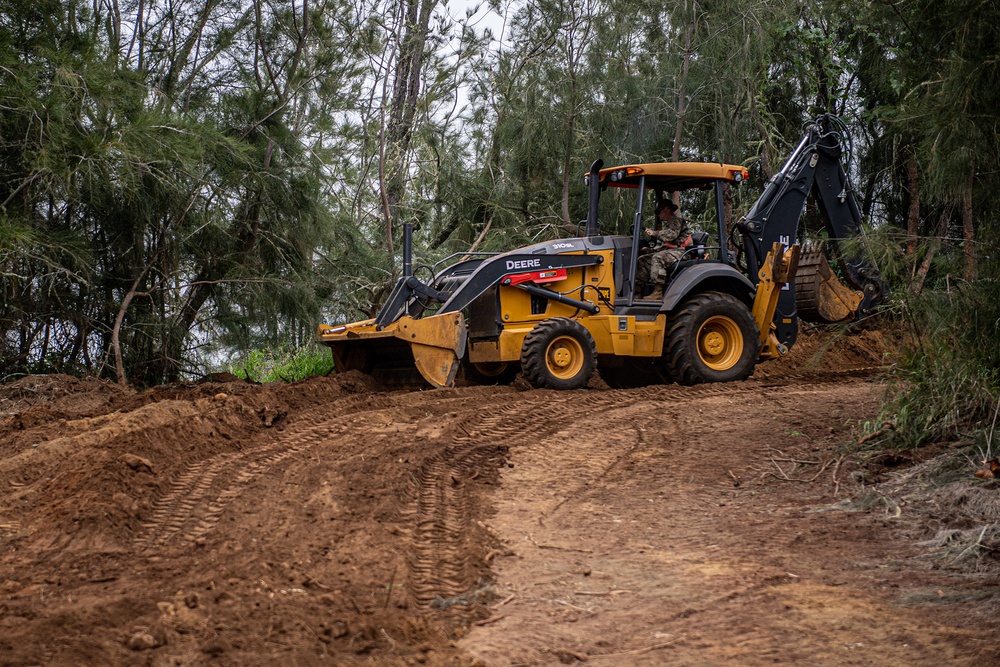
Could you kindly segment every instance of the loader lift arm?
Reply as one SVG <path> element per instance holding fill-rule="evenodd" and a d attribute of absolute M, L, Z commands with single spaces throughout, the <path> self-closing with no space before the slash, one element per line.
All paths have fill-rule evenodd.
<path fill-rule="evenodd" d="M 789 246 L 798 242 L 800 218 L 808 195 L 813 194 L 824 220 L 826 232 L 839 258 L 844 277 L 849 286 L 846 290 L 827 265 L 821 251 L 803 253 L 799 274 L 817 282 L 816 294 L 809 293 L 811 285 L 801 287 L 803 293 L 828 302 L 837 302 L 837 306 L 822 308 L 801 299 L 796 304 L 796 284 L 790 282 L 779 296 L 775 320 L 777 339 L 789 348 L 795 342 L 798 316 L 815 321 L 836 321 L 860 317 L 872 311 L 888 298 L 888 288 L 875 265 L 858 252 L 847 249 L 841 241 L 860 237 L 862 217 L 853 188 L 844 166 L 844 154 L 850 153 L 851 139 L 845 124 L 836 116 L 822 115 L 806 126 L 802 140 L 779 172 L 768 181 L 762 194 L 747 215 L 736 223 L 736 229 L 742 234 L 748 275 L 757 276 L 766 255 L 776 242 Z M 803 272 L 803 268 L 814 267 L 813 271 Z"/>
<path fill-rule="evenodd" d="M 438 314 L 462 311 L 487 290 L 497 284 L 506 275 L 526 270 L 544 271 L 545 270 L 592 266 L 600 264 L 604 257 L 595 254 L 573 255 L 547 255 L 508 253 L 477 263 L 474 271 L 451 292 L 441 292 L 411 276 L 400 278 L 386 303 L 375 317 L 375 325 L 381 328 L 389 325 L 403 315 L 407 304 L 416 296 L 427 298 L 442 303 Z M 550 299 L 556 296 L 548 295 Z"/>

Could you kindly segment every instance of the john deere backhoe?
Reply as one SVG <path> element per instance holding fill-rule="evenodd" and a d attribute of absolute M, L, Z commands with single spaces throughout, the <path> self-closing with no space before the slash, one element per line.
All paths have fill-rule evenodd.
<path fill-rule="evenodd" d="M 801 142 L 746 216 L 725 232 L 724 189 L 744 181 L 749 174 L 743 166 L 711 163 L 651 163 L 604 168 L 599 159 L 584 178 L 589 188 L 589 214 L 577 237 L 542 242 L 501 254 L 466 255 L 423 281 L 412 275 L 410 234 L 404 236 L 404 270 L 385 304 L 373 319 L 337 326 L 319 325 L 318 339 L 331 348 L 337 371 L 362 370 L 390 383 L 420 378 L 435 387 L 452 386 L 460 369 L 470 382 L 509 382 L 519 371 L 534 387 L 572 390 L 586 385 L 596 369 L 612 388 L 666 382 L 693 384 L 747 379 L 758 362 L 783 356 L 795 342 L 798 318 L 821 322 L 849 320 L 867 313 L 887 298 L 888 291 L 873 263 L 836 242 L 860 235 L 861 215 L 841 158 L 850 141 L 842 121 L 826 114 L 807 125 Z M 708 192 L 715 219 L 715 233 L 696 232 L 682 259 L 672 268 L 662 300 L 647 300 L 635 280 L 645 224 L 652 227 L 651 204 L 675 193 Z M 601 199 L 610 189 L 636 199 L 630 235 L 604 234 L 598 215 Z M 827 245 L 799 246 L 799 223 L 810 192 L 824 217 Z M 847 286 L 840 281 L 826 258 L 834 250 Z"/>

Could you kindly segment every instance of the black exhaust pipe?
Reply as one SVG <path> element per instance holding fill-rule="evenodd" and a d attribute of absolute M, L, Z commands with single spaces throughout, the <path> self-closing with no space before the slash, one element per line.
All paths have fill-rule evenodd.
<path fill-rule="evenodd" d="M 402 276 L 405 278 L 412 276 L 412 223 L 406 222 L 403 226 L 403 259 Z"/>
<path fill-rule="evenodd" d="M 402 283 L 406 284 L 412 276 L 412 223 L 407 222 L 403 224 L 403 252 Z M 410 301 L 407 297 L 404 308 L 404 314 L 410 315 Z"/>

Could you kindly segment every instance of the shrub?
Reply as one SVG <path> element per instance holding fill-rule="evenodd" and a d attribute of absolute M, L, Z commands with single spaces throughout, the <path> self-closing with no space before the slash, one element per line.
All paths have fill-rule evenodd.
<path fill-rule="evenodd" d="M 927 291 L 918 298 L 911 298 L 906 308 L 910 342 L 896 369 L 896 379 L 891 400 L 884 406 L 882 419 L 895 425 L 889 445 L 914 447 L 933 442 L 961 439 L 981 444 L 990 432 L 1000 394 L 1000 280 L 986 279 L 941 290 Z"/>
<path fill-rule="evenodd" d="M 329 374 L 333 368 L 332 357 L 328 348 L 315 345 L 308 345 L 299 348 L 264 349 L 252 350 L 242 359 L 230 364 L 230 371 L 237 376 L 248 380 L 262 383 L 275 381 L 292 382 L 312 376 Z"/>

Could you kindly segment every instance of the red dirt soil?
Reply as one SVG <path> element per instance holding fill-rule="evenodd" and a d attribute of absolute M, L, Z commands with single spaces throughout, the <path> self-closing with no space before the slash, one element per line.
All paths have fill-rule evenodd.
<path fill-rule="evenodd" d="M 391 392 L 354 373 L 289 384 L 209 383 L 133 392 L 111 384 L 62 376 L 28 377 L 0 388 L 0 665 L 548 665 L 587 662 L 602 665 L 715 665 L 798 664 L 967 665 L 1000 664 L 989 626 L 996 613 L 996 575 L 943 569 L 913 539 L 928 532 L 919 514 L 887 512 L 885 505 L 854 512 L 841 501 L 860 494 L 867 475 L 851 449 L 877 411 L 885 389 L 877 374 L 888 346 L 875 330 L 835 339 L 805 335 L 791 358 L 762 365 L 751 381 L 721 385 L 610 390 L 598 380 L 577 392 L 531 391 L 522 385 Z"/>

